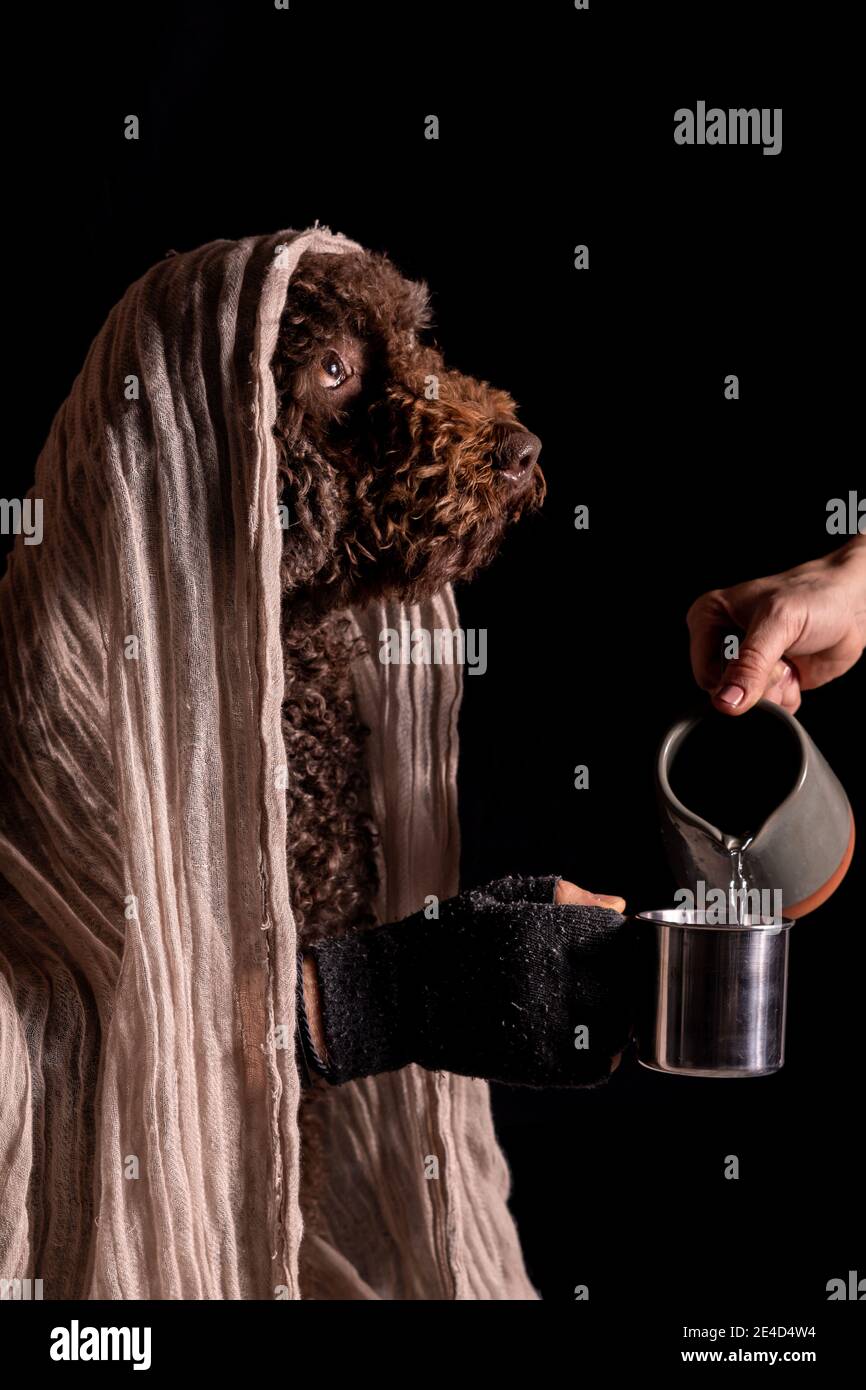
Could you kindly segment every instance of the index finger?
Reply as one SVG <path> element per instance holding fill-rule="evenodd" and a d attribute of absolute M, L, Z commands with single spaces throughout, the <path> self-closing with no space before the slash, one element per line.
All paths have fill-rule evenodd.
<path fill-rule="evenodd" d="M 733 619 L 721 591 L 713 590 L 700 596 L 690 607 L 686 619 L 690 635 L 690 657 L 693 673 L 698 684 L 703 690 L 713 690 L 717 687 L 723 664 L 721 651 L 722 639 L 729 634 Z"/>

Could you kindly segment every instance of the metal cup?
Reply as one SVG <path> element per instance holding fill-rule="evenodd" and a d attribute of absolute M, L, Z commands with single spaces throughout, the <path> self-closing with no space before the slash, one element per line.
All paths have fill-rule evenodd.
<path fill-rule="evenodd" d="M 707 924 L 706 913 L 672 909 L 641 913 L 638 918 L 654 941 L 654 965 L 637 1030 L 638 1060 L 644 1067 L 669 1074 L 729 1078 L 767 1075 L 779 1070 L 784 1064 L 789 933 L 791 919 L 745 916 L 738 925 L 722 926 Z"/>

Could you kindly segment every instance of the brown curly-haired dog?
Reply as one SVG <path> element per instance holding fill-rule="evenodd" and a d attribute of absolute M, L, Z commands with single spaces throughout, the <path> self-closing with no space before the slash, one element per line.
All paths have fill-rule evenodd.
<path fill-rule="evenodd" d="M 446 367 L 438 350 L 424 340 L 429 323 L 426 287 L 405 280 L 385 257 L 368 253 L 305 255 L 291 281 L 272 365 L 278 401 L 276 433 L 282 498 L 290 520 L 283 539 L 283 638 L 286 672 L 283 724 L 289 772 L 287 850 L 300 943 L 371 924 L 376 887 L 375 846 L 364 761 L 364 731 L 354 707 L 351 667 L 354 652 L 342 606 L 386 593 L 412 600 L 471 575 L 493 556 L 508 524 L 544 498 L 544 483 L 537 462 L 541 442 L 519 424 L 513 400 L 506 393 Z M 301 1116 L 305 1167 L 305 1223 L 314 1230 L 317 1158 L 316 1101 L 326 1089 L 321 1083 L 305 1093 Z M 303 1296 L 317 1296 L 309 1279 Z"/>

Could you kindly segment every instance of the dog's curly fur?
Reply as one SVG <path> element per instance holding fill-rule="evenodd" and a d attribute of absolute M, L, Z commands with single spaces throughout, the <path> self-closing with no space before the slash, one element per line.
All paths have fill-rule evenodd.
<path fill-rule="evenodd" d="M 289 772 L 287 856 L 300 944 L 371 924 L 377 885 L 375 843 L 364 758 L 364 731 L 354 705 L 351 666 L 355 653 L 343 609 L 348 604 L 391 593 L 411 601 L 472 574 L 493 557 L 507 525 L 543 499 L 544 481 L 535 465 L 515 481 L 497 465 L 509 437 L 524 433 L 509 395 L 446 367 L 438 350 L 426 340 L 429 323 L 426 287 L 405 280 L 386 258 L 368 253 L 305 255 L 291 281 L 272 364 L 278 403 L 276 428 L 281 495 L 287 518 L 283 554 L 283 637 L 286 679 L 283 722 Z M 305 1220 L 315 1230 L 318 1130 L 314 1086 L 302 1106 Z M 308 1272 L 305 1296 L 316 1297 Z"/>

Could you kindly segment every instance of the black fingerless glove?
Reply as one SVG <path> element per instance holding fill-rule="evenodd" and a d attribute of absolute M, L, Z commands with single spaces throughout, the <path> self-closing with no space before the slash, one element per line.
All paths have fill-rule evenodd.
<path fill-rule="evenodd" d="M 299 1023 L 307 1064 L 334 1084 L 418 1063 L 425 1068 L 537 1087 L 593 1086 L 608 1078 L 613 1057 L 627 1045 L 633 1020 L 638 969 L 635 938 L 624 916 L 602 908 L 554 904 L 557 877 L 506 878 L 441 902 L 434 921 L 421 910 L 403 921 L 321 942 L 308 949 L 317 967 L 326 1059 L 317 1054 L 307 1025 L 299 961 Z"/>

